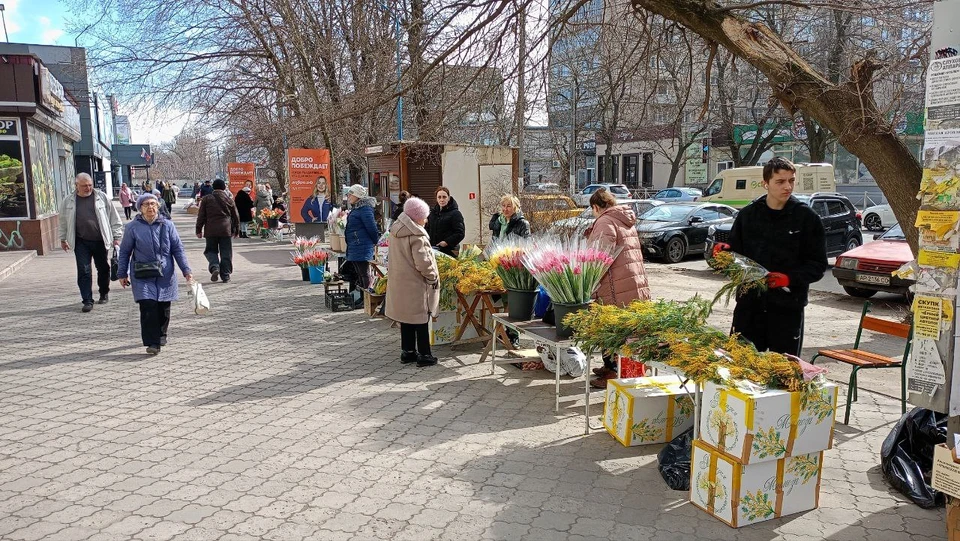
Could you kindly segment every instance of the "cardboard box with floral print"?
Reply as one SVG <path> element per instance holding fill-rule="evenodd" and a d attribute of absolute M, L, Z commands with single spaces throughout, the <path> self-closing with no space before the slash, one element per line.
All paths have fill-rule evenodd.
<path fill-rule="evenodd" d="M 685 388 L 676 376 L 660 376 L 609 380 L 606 389 L 604 412 L 604 425 L 613 437 L 626 446 L 644 445 L 669 441 L 677 435 L 693 426 L 694 418 L 693 383 L 689 382 Z"/>
<path fill-rule="evenodd" d="M 812 509 L 818 507 L 823 453 L 819 452 L 793 456 L 777 460 L 746 465 L 739 463 L 700 440 L 694 440 L 691 460 L 691 484 L 690 499 L 692 503 L 730 526 L 736 528 Z"/>
<path fill-rule="evenodd" d="M 837 386 L 831 382 L 814 391 L 792 392 L 771 389 L 761 393 L 752 393 L 709 382 L 704 387 L 699 436 L 704 442 L 743 464 L 774 461 L 782 458 L 821 451 L 832 447 L 837 394 Z"/>

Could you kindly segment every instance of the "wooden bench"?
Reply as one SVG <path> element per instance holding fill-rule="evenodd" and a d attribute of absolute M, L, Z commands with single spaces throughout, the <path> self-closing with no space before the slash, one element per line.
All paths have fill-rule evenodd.
<path fill-rule="evenodd" d="M 912 342 L 912 324 L 903 323 L 875 317 L 867 315 L 871 305 L 868 300 L 863 307 L 854 346 L 850 349 L 820 349 L 810 362 L 814 365 L 818 358 L 823 357 L 851 365 L 852 369 L 848 386 L 844 424 L 848 424 L 849 420 L 851 401 L 857 401 L 857 376 L 859 370 L 864 369 L 899 368 L 901 380 L 901 399 L 902 413 L 906 413 L 906 365 Z M 895 358 L 875 353 L 860 348 L 860 343 L 864 330 L 885 334 L 904 339 L 906 344 L 901 358 Z"/>

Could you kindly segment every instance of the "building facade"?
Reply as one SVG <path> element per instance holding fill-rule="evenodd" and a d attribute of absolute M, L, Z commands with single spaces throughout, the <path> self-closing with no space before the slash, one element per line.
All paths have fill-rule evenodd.
<path fill-rule="evenodd" d="M 5 55 L 0 63 L 0 250 L 33 249 L 42 255 L 54 250 L 58 244 L 58 210 L 63 199 L 72 193 L 76 171 L 75 146 L 81 139 L 81 120 L 76 101 L 36 55 Z"/>

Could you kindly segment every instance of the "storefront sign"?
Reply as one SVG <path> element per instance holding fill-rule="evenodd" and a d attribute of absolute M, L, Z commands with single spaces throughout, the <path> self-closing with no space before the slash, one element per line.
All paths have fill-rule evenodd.
<path fill-rule="evenodd" d="M 40 65 L 41 104 L 53 111 L 58 115 L 64 113 L 64 89 L 62 85 L 50 72 L 46 67 Z"/>
<path fill-rule="evenodd" d="M 257 194 L 255 173 L 256 169 L 255 163 L 243 162 L 232 162 L 227 164 L 228 189 L 232 194 L 236 194 L 244 188 L 249 186 L 251 189 L 250 193 L 251 199 L 255 199 Z"/>
<path fill-rule="evenodd" d="M 379 154 L 384 152 L 384 148 L 381 144 L 377 146 L 373 146 L 367 147 L 365 149 L 365 155 Z"/>
<path fill-rule="evenodd" d="M 129 117 L 125 115 L 119 115 L 115 117 L 116 139 L 117 144 L 124 145 L 129 145 L 131 141 L 131 129 Z"/>
<path fill-rule="evenodd" d="M 289 197 L 288 215 L 291 221 L 297 223 L 321 222 L 325 219 L 324 204 L 331 194 L 330 171 L 330 154 L 328 149 L 288 149 Z"/>
<path fill-rule="evenodd" d="M 0 137 L 5 138 L 10 138 L 19 140 L 19 124 L 17 119 L 0 118 Z"/>
<path fill-rule="evenodd" d="M 28 218 L 27 197 L 25 177 L 23 145 L 20 136 L 22 132 L 19 120 L 11 118 L 0 118 L 0 218 Z"/>

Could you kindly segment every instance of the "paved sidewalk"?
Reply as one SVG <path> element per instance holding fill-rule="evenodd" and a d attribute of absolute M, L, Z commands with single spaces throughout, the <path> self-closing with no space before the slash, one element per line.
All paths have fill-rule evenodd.
<path fill-rule="evenodd" d="M 0 285 L 0 539 L 366 540 L 704 539 L 709 540 L 944 540 L 944 513 L 920 509 L 888 487 L 879 470 L 879 446 L 899 414 L 899 404 L 884 395 L 862 391 L 849 427 L 837 425 L 835 448 L 825 453 L 819 510 L 733 530 L 686 502 L 684 493 L 670 490 L 657 473 L 657 446 L 624 448 L 603 431 L 583 437 L 582 408 L 571 407 L 554 416 L 552 375 L 499 369 L 493 378 L 476 349 L 438 348 L 441 366 L 423 369 L 399 364 L 399 333 L 385 321 L 368 319 L 359 312 L 331 313 L 322 306 L 321 288 L 300 282 L 299 270 L 287 263 L 287 246 L 254 240 L 237 240 L 235 273 L 230 284 L 209 284 L 199 240 L 192 235 L 192 217 L 175 210 L 196 276 L 203 280 L 214 310 L 205 318 L 191 314 L 185 295 L 173 308 L 169 345 L 157 357 L 147 357 L 139 341 L 138 312 L 129 292 L 114 288 L 109 304 L 81 314 L 72 253 L 34 258 Z M 678 278 L 666 266 L 650 265 L 651 281 L 665 295 L 681 299 L 697 289 L 712 295 L 716 282 L 684 276 L 684 287 L 664 288 Z M 810 305 L 823 318 L 849 319 L 848 310 Z M 567 393 L 582 392 L 582 379 L 563 384 Z"/>

